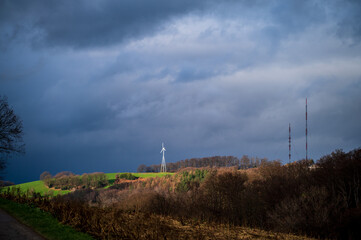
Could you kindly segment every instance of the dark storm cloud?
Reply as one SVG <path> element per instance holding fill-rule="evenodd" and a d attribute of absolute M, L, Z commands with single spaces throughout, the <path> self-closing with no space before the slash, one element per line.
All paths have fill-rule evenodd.
<path fill-rule="evenodd" d="M 337 1 L 334 6 L 337 10 L 333 13 L 335 17 L 340 17 L 338 33 L 340 37 L 353 39 L 352 43 L 353 42 L 360 42 L 361 38 L 361 13 L 360 15 L 361 9 L 361 2 L 357 0 L 351 0 L 347 1 Z"/>
<path fill-rule="evenodd" d="M 66 46 L 77 47 L 102 46 L 121 42 L 125 39 L 143 36 L 153 32 L 173 17 L 193 11 L 205 7 L 207 1 L 169 1 L 165 0 L 149 1 L 133 1 L 129 0 L 119 1 L 87 1 L 30 1 L 2 1 L 0 8 L 0 20 L 11 25 L 9 31 L 5 37 L 10 41 L 14 39 L 19 31 L 31 28 L 38 30 L 40 34 L 44 39 L 46 44 L 50 46 Z"/>
<path fill-rule="evenodd" d="M 119 1 L 38 1 L 2 1 L 0 7 L 0 20 L 2 27 L 1 43 L 3 47 L 15 40 L 28 39 L 36 46 L 64 46 L 77 48 L 92 47 L 102 47 L 123 42 L 122 41 L 151 35 L 160 30 L 177 17 L 189 14 L 213 14 L 221 18 L 235 18 L 267 21 L 272 22 L 272 26 L 266 26 L 262 34 L 275 44 L 282 38 L 293 32 L 298 32 L 314 24 L 326 21 L 327 14 L 330 10 L 324 6 L 324 2 L 314 1 L 209 1 L 169 1 L 165 0 L 147 1 L 133 1 L 129 0 Z M 359 12 L 361 4 L 357 1 L 346 1 L 346 6 L 337 11 L 333 8 L 342 4 L 338 1 L 330 1 L 331 13 L 340 26 L 340 33 L 360 37 L 360 16 Z"/>

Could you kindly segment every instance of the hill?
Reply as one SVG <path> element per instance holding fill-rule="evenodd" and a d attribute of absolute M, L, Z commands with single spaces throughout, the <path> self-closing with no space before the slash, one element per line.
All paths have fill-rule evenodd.
<path fill-rule="evenodd" d="M 110 238 L 151 239 L 179 236 L 189 229 L 188 238 L 222 239 L 217 235 L 223 232 L 226 240 L 238 235 L 238 230 L 242 231 L 242 227 L 247 227 L 325 239 L 361 239 L 361 231 L 359 227 L 361 223 L 361 149 L 356 149 L 346 153 L 341 150 L 337 150 L 319 159 L 316 164 L 311 160 L 302 160 L 284 165 L 277 161 L 264 161 L 258 168 L 240 169 L 236 167 L 220 168 L 187 168 L 172 174 L 141 173 L 134 175 L 145 178 L 137 179 L 132 174 L 126 173 L 116 177 L 116 173 L 108 174 L 99 173 L 58 177 L 60 184 L 54 182 L 53 186 L 80 190 L 52 198 L 44 198 L 38 194 L 29 193 L 25 196 L 20 196 L 15 190 L 14 195 L 7 193 L 1 194 L 6 199 L 31 203 L 55 215 L 59 220 L 73 226 L 81 226 L 82 231 L 91 233 L 97 238 Z M 94 187 L 99 181 L 103 184 L 105 177 L 114 186 L 98 188 Z M 208 231 L 213 231 L 215 238 L 204 233 Z M 277 239 L 288 239 L 283 236 Z"/>
<path fill-rule="evenodd" d="M 51 194 L 55 196 L 59 194 L 63 195 L 68 193 L 72 191 L 68 190 L 64 190 L 51 188 L 50 190 L 44 183 L 44 181 L 38 180 L 39 181 L 35 181 L 14 185 L 3 188 L 3 190 L 5 189 L 14 187 L 15 188 L 20 188 L 21 192 L 26 193 L 24 192 L 31 191 L 36 192 L 42 194 L 40 195 Z M 131 173 L 135 176 L 141 178 L 163 177 L 163 176 L 167 175 L 171 175 L 174 173 Z M 106 173 L 107 178 L 109 183 L 110 184 L 104 188 L 106 188 L 112 186 L 115 180 L 117 174 L 122 174 L 120 173 Z"/>

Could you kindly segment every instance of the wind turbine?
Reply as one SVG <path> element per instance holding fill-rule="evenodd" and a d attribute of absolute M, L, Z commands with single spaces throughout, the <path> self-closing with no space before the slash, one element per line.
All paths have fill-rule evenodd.
<path fill-rule="evenodd" d="M 161 153 L 163 153 L 161 167 L 161 172 L 166 172 L 166 167 L 165 158 L 164 154 L 166 150 L 164 146 L 164 143 L 162 143 L 162 148 L 160 152 Z"/>

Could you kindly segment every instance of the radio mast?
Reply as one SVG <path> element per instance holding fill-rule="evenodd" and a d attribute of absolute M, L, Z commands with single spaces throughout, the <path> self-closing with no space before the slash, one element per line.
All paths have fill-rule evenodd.
<path fill-rule="evenodd" d="M 291 126 L 289 122 L 289 164 L 291 161 Z"/>
<path fill-rule="evenodd" d="M 308 140 L 307 142 L 308 138 L 307 140 L 308 135 L 308 131 L 307 120 L 307 96 L 306 99 L 306 116 L 305 114 L 306 120 L 306 128 L 305 132 L 306 136 L 306 162 L 308 159 Z"/>

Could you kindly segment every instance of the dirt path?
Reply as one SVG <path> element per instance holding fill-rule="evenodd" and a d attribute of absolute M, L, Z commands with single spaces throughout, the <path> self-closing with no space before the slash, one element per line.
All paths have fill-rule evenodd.
<path fill-rule="evenodd" d="M 45 238 L 44 238 L 38 234 L 28 227 L 19 222 L 13 217 L 1 209 L 0 210 L 0 239 L 5 240 L 45 240 Z"/>

